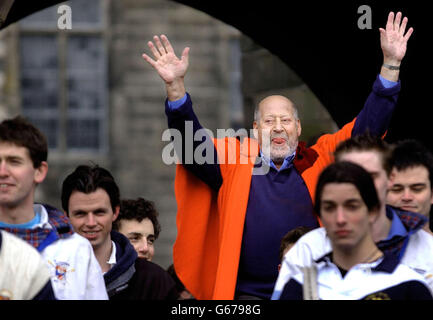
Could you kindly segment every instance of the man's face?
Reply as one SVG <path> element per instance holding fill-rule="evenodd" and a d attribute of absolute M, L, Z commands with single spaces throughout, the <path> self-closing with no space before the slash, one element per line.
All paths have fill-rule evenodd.
<path fill-rule="evenodd" d="M 42 162 L 40 167 L 35 169 L 27 148 L 15 145 L 15 144 L 4 142 L 0 142 L 0 206 L 4 207 L 15 208 L 25 204 L 33 206 L 34 193 L 35 187 L 45 179 L 48 168 L 47 162 Z"/>
<path fill-rule="evenodd" d="M 321 220 L 332 243 L 332 246 L 345 250 L 356 248 L 369 234 L 371 226 L 377 215 L 369 212 L 357 188 L 352 183 L 329 183 L 324 186 L 320 202 L 320 206 Z"/>
<path fill-rule="evenodd" d="M 432 187 L 429 178 L 428 170 L 423 166 L 414 166 L 398 172 L 394 167 L 391 173 L 391 178 L 392 186 L 387 196 L 388 204 L 403 210 L 419 213 L 428 217 L 429 217 L 431 205 L 433 202 Z"/>
<path fill-rule="evenodd" d="M 112 223 L 117 217 L 119 213 L 119 207 L 116 207 L 114 213 L 111 204 L 110 199 L 106 191 L 100 188 L 99 187 L 96 191 L 88 194 L 77 191 L 73 191 L 69 199 L 68 209 L 70 221 L 77 233 L 89 240 L 95 250 L 111 241 L 110 233 L 112 229 Z"/>
<path fill-rule="evenodd" d="M 284 158 L 294 153 L 298 144 L 298 139 L 301 133 L 301 127 L 299 119 L 295 119 L 293 104 L 287 98 L 280 96 L 271 96 L 264 99 L 259 105 L 259 119 L 253 123 L 253 128 L 257 130 L 257 136 L 259 145 L 264 155 L 268 157 L 277 165 L 281 165 L 284 160 Z"/>
<path fill-rule="evenodd" d="M 146 218 L 139 222 L 135 219 L 131 220 L 122 219 L 120 222 L 119 232 L 126 236 L 130 241 L 137 253 L 140 258 L 144 258 L 149 261 L 151 261 L 154 255 L 154 246 L 155 236 L 153 224 L 149 218 Z"/>
<path fill-rule="evenodd" d="M 383 166 L 381 156 L 379 152 L 375 151 L 351 151 L 353 152 L 344 153 L 340 156 L 339 161 L 346 161 L 354 163 L 364 168 L 368 172 L 369 172 L 373 179 L 379 199 L 381 204 L 386 204 L 386 200 L 388 189 L 390 186 L 390 182 L 388 178 L 387 174 Z"/>

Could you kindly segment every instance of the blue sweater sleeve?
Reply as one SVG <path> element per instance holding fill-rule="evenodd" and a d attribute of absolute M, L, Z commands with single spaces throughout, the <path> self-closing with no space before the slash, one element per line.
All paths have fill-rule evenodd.
<path fill-rule="evenodd" d="M 172 101 L 167 100 L 167 105 L 170 110 L 174 110 L 177 109 L 183 105 L 186 101 L 188 97 L 186 93 L 182 98 L 178 100 Z"/>
<path fill-rule="evenodd" d="M 380 79 L 380 75 L 378 75 L 373 85 L 373 89 L 368 97 L 364 106 L 358 115 L 352 132 L 352 136 L 358 135 L 368 131 L 373 135 L 382 136 L 388 129 L 392 116 L 394 110 L 396 106 L 401 86 L 400 80 L 389 88 L 389 84 L 385 83 L 386 87 L 384 85 L 383 80 Z"/>
<path fill-rule="evenodd" d="M 188 93 L 184 98 L 173 103 L 166 100 L 166 105 L 165 110 L 168 122 L 168 128 L 176 130 L 181 133 L 182 141 L 177 141 L 174 138 L 174 147 L 176 152 L 185 168 L 194 174 L 214 190 L 218 191 L 222 184 L 222 178 L 216 150 L 212 140 L 208 134 L 204 132 L 203 138 L 197 141 L 194 139 L 196 132 L 203 128 L 199 122 L 192 108 L 192 102 Z M 206 158 L 206 150 L 213 150 L 213 161 L 210 163 L 206 162 L 202 164 L 197 163 L 194 155 L 199 144 L 202 148 L 202 158 Z M 184 103 L 178 103 L 182 101 Z"/>
<path fill-rule="evenodd" d="M 399 83 L 397 82 L 395 82 L 387 79 L 383 77 L 379 74 L 379 78 L 382 84 L 385 88 L 389 88 L 393 87 Z"/>

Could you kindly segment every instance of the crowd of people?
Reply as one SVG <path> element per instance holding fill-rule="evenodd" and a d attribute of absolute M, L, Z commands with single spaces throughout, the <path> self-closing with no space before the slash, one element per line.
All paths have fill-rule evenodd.
<path fill-rule="evenodd" d="M 46 138 L 36 127 L 20 116 L 2 121 L 0 127 L 0 268 L 9 272 L 0 272 L 0 299 L 45 299 L 103 300 L 110 299 L 157 300 L 202 299 L 244 300 L 357 299 L 376 300 L 433 299 L 433 236 L 430 226 L 430 211 L 433 200 L 433 154 L 417 140 L 405 140 L 390 145 L 384 140 L 400 91 L 399 71 L 413 28 L 407 29 L 408 18 L 390 12 L 385 28 L 380 30 L 383 64 L 364 106 L 355 119 L 334 133 L 320 136 L 311 147 L 300 141 L 302 126 L 295 104 L 286 97 L 275 95 L 266 97 L 257 105 L 254 115 L 254 137 L 229 137 L 213 139 L 206 135 L 199 141 L 191 141 L 193 152 L 200 151 L 210 162 L 186 161 L 186 123 L 190 122 L 195 133 L 202 128 L 184 83 L 189 64 L 189 48 L 185 48 L 179 59 L 166 35 L 156 36 L 148 43 L 152 56 L 143 53 L 144 59 L 164 81 L 167 93 L 165 107 L 169 128 L 181 131 L 182 141 L 173 143 L 180 157 L 175 176 L 175 190 L 177 205 L 177 238 L 173 248 L 173 264 L 166 270 L 152 261 L 161 228 L 154 203 L 143 198 L 123 199 L 114 177 L 108 170 L 97 165 L 80 165 L 64 179 L 61 190 L 62 211 L 46 204 L 35 203 L 35 190 L 44 180 L 48 171 Z"/>

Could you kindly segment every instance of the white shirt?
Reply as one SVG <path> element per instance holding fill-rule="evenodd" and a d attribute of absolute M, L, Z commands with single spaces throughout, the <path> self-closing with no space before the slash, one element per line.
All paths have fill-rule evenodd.
<path fill-rule="evenodd" d="M 117 263 L 116 256 L 116 247 L 114 242 L 112 241 L 111 240 L 112 246 L 111 253 L 108 261 L 106 263 L 110 265 L 110 269 L 112 269 L 115 264 Z M 103 272 L 104 275 L 107 272 Z"/>
<path fill-rule="evenodd" d="M 392 299 L 387 292 L 391 287 L 395 292 L 399 287 L 404 292 L 412 286 L 413 294 L 416 294 L 420 284 L 427 290 L 427 285 L 422 276 L 407 266 L 402 264 L 388 258 L 387 262 L 383 264 L 385 257 L 380 258 L 374 262 L 357 264 L 351 268 L 343 278 L 337 266 L 326 256 L 318 262 L 313 264 L 317 267 L 317 280 L 318 298 L 322 300 L 334 300 L 385 299 Z M 302 286 L 304 279 L 303 272 L 299 272 L 292 277 Z"/>
<path fill-rule="evenodd" d="M 64 300 L 108 300 L 105 283 L 100 266 L 94 255 L 93 248 L 88 240 L 76 233 L 67 238 L 57 240 L 44 249 L 41 254 L 49 268 L 51 275 L 51 282 L 57 299 Z M 41 216 L 40 223 L 34 227 L 48 228 L 53 229 L 48 220 L 48 214 L 45 208 L 41 205 L 35 204 L 35 212 L 40 212 Z"/>
<path fill-rule="evenodd" d="M 326 235 L 326 230 L 322 227 L 309 232 L 299 239 L 293 247 L 288 251 L 284 257 L 279 275 L 273 292 L 272 299 L 275 300 L 279 298 L 284 287 L 288 281 L 297 271 L 299 267 L 311 266 L 314 261 L 322 257 L 332 251 L 330 239 Z M 431 292 L 433 292 L 433 236 L 424 230 L 420 230 L 410 236 L 408 244 L 401 261 L 401 263 L 413 269 L 423 277 L 429 287 Z"/>

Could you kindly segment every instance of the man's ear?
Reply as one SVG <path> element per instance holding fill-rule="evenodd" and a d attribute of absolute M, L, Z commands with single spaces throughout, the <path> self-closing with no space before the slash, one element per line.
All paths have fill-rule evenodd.
<path fill-rule="evenodd" d="M 48 164 L 46 161 L 42 161 L 39 167 L 35 169 L 34 182 L 37 184 L 39 184 L 43 182 L 47 175 L 48 169 Z"/>
<path fill-rule="evenodd" d="M 380 215 L 380 210 L 379 208 L 375 208 L 369 212 L 369 217 L 368 217 L 370 225 L 373 225 L 379 217 Z"/>
<path fill-rule="evenodd" d="M 114 211 L 113 214 L 113 221 L 112 219 L 113 223 L 117 218 L 120 212 L 120 206 L 116 206 Z"/>
<path fill-rule="evenodd" d="M 253 135 L 255 139 L 258 139 L 258 126 L 257 121 L 254 121 L 253 124 Z"/>
<path fill-rule="evenodd" d="M 297 121 L 297 130 L 298 138 L 300 137 L 302 130 L 301 123 L 299 119 Z"/>

